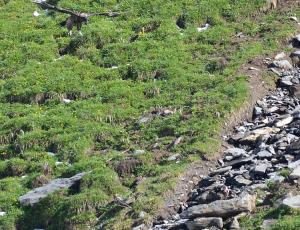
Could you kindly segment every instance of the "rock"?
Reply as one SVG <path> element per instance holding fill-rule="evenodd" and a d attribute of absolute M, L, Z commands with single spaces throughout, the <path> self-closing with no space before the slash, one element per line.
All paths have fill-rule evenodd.
<path fill-rule="evenodd" d="M 275 219 L 266 219 L 266 221 L 265 219 L 260 227 L 262 229 L 263 229 L 267 230 L 273 228 L 271 227 L 277 223 L 277 220 Z"/>
<path fill-rule="evenodd" d="M 280 127 L 286 126 L 286 125 L 290 124 L 293 120 L 293 116 L 289 115 L 288 116 L 281 120 L 275 123 L 275 126 L 279 128 Z"/>
<path fill-rule="evenodd" d="M 141 124 L 139 125 L 144 124 L 150 122 L 152 120 L 152 116 L 150 115 L 142 117 L 138 120 L 138 124 Z"/>
<path fill-rule="evenodd" d="M 291 96 L 296 97 L 294 98 L 300 99 L 300 85 L 294 85 L 296 86 L 292 86 L 289 91 L 290 91 Z"/>
<path fill-rule="evenodd" d="M 223 174 L 224 173 L 232 169 L 232 166 L 226 166 L 228 167 L 224 167 L 217 169 L 210 173 L 210 176 Z"/>
<path fill-rule="evenodd" d="M 265 127 L 263 128 L 257 129 L 252 131 L 246 135 L 240 140 L 250 142 L 254 142 L 261 136 L 268 135 L 273 133 L 277 133 L 281 130 L 278 128 Z"/>
<path fill-rule="evenodd" d="M 300 42 L 300 34 L 296 35 L 294 39 L 299 42 Z"/>
<path fill-rule="evenodd" d="M 0 211 L 0 216 L 5 216 L 6 214 L 6 212 Z"/>
<path fill-rule="evenodd" d="M 135 150 L 133 153 L 133 155 L 141 155 L 145 153 L 145 150 Z"/>
<path fill-rule="evenodd" d="M 240 148 L 231 148 L 227 149 L 224 153 L 225 155 L 229 155 L 233 157 L 233 159 L 238 158 L 244 156 L 248 155 L 247 154 L 245 150 Z"/>
<path fill-rule="evenodd" d="M 285 179 L 284 177 L 280 175 L 276 172 L 268 174 L 269 178 L 268 181 L 274 183 L 282 183 Z"/>
<path fill-rule="evenodd" d="M 280 60 L 285 58 L 286 56 L 287 55 L 283 52 L 280 53 L 275 56 L 275 60 Z"/>
<path fill-rule="evenodd" d="M 181 155 L 178 153 L 179 154 L 175 154 L 167 158 L 168 161 L 174 161 L 180 158 Z"/>
<path fill-rule="evenodd" d="M 300 177 L 300 166 L 299 166 L 295 168 L 292 172 L 289 177 L 292 179 L 299 179 Z"/>
<path fill-rule="evenodd" d="M 253 113 L 256 117 L 261 115 L 263 113 L 263 109 L 261 107 L 255 106 L 254 109 Z"/>
<path fill-rule="evenodd" d="M 243 212 L 251 212 L 255 207 L 256 196 L 245 193 L 242 193 L 239 198 L 235 198 L 228 200 L 218 200 L 208 204 L 202 204 L 191 207 L 187 209 L 180 214 L 181 218 L 186 218 L 209 217 L 214 217 L 216 216 L 221 217 L 225 217 L 225 218 L 234 216 L 239 214 Z"/>
<path fill-rule="evenodd" d="M 137 226 L 132 228 L 131 230 L 147 230 L 148 229 L 145 224 L 142 224 Z"/>
<path fill-rule="evenodd" d="M 270 151 L 264 150 L 257 153 L 258 158 L 263 159 L 267 158 L 271 158 L 273 156 L 272 153 L 268 152 Z"/>
<path fill-rule="evenodd" d="M 234 217 L 230 223 L 228 227 L 228 229 L 233 230 L 235 230 L 240 229 L 240 225 L 237 217 Z"/>
<path fill-rule="evenodd" d="M 286 198 L 283 200 L 283 204 L 291 208 L 299 209 L 300 207 L 300 195 L 295 196 Z"/>
<path fill-rule="evenodd" d="M 187 225 L 188 230 L 196 230 L 208 228 L 215 227 L 219 229 L 222 229 L 223 227 L 223 222 L 222 218 L 216 217 L 207 217 L 205 218 L 197 218 L 192 221 L 190 221 L 186 222 L 186 227 Z"/>
<path fill-rule="evenodd" d="M 239 166 L 253 161 L 253 157 L 251 156 L 252 157 L 243 158 L 234 160 L 226 163 L 225 166 L 230 166 L 237 167 Z"/>
<path fill-rule="evenodd" d="M 288 70 L 292 69 L 293 67 L 288 60 L 275 60 L 277 61 L 273 61 L 272 66 L 276 67 L 281 69 Z"/>
<path fill-rule="evenodd" d="M 64 98 L 63 97 L 62 102 L 66 104 L 70 104 L 72 101 L 72 100 Z"/>
<path fill-rule="evenodd" d="M 298 140 L 291 143 L 287 150 L 287 152 L 291 154 L 298 155 L 300 154 L 300 139 L 298 139 Z"/>
<path fill-rule="evenodd" d="M 293 169 L 298 168 L 296 167 L 300 166 L 300 160 L 297 161 L 293 162 L 292 162 L 288 164 L 288 168 Z"/>
<path fill-rule="evenodd" d="M 229 178 L 226 182 L 226 184 L 227 184 L 239 187 L 247 186 L 253 183 L 251 182 L 253 181 L 244 178 L 242 175 L 238 175 L 233 178 Z"/>
<path fill-rule="evenodd" d="M 268 167 L 268 164 L 258 164 L 260 165 L 256 165 L 253 171 L 255 175 L 261 176 L 265 175 L 266 171 Z"/>
<path fill-rule="evenodd" d="M 291 81 L 292 80 L 282 79 L 280 81 L 280 86 L 284 88 L 288 88 L 294 85 L 293 84 Z"/>
<path fill-rule="evenodd" d="M 82 179 L 85 174 L 86 173 L 80 173 L 70 178 L 61 178 L 50 181 L 49 183 L 41 187 L 35 189 L 22 196 L 19 197 L 19 200 L 22 205 L 33 205 L 43 198 L 56 191 L 61 189 L 65 189 L 70 187 L 76 183 L 78 181 Z"/>
<path fill-rule="evenodd" d="M 34 17 L 36 17 L 40 16 L 40 14 L 36 9 L 33 14 Z"/>
<path fill-rule="evenodd" d="M 291 19 L 289 20 L 296 22 L 298 22 L 298 18 L 296 16 L 292 16 L 288 18 Z"/>

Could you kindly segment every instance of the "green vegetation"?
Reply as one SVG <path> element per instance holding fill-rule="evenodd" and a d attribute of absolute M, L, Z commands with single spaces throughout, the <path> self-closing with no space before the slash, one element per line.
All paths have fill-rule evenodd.
<path fill-rule="evenodd" d="M 68 37 L 65 27 L 61 26 L 67 15 L 39 10 L 41 15 L 34 18 L 33 13 L 37 6 L 26 0 L 0 0 L 0 7 L 0 165 L 0 210 L 7 213 L 0 218 L 0 229 L 31 229 L 36 228 L 59 229 L 91 229 L 104 222 L 108 225 L 107 229 L 128 229 L 134 224 L 149 221 L 161 204 L 165 192 L 176 184 L 176 177 L 202 154 L 213 154 L 219 147 L 218 135 L 226 116 L 242 105 L 247 97 L 246 77 L 237 75 L 240 66 L 251 58 L 263 53 L 269 53 L 277 49 L 281 40 L 293 32 L 293 25 L 288 19 L 289 13 L 270 12 L 266 15 L 259 12 L 264 0 L 171 0 L 79 0 L 48 0 L 52 4 L 90 12 L 105 11 L 109 9 L 126 13 L 120 17 L 112 19 L 93 16 L 88 25 L 82 28 L 83 36 L 76 32 Z M 72 176 L 82 171 L 89 172 L 83 179 L 78 187 L 52 194 L 33 207 L 21 207 L 17 198 L 33 188 L 38 187 L 55 178 Z M 122 208 L 112 202 L 113 196 L 117 194 L 125 198 L 136 198 L 131 208 Z M 195 29 L 208 21 L 211 25 L 210 30 L 200 33 Z M 179 164 L 165 159 L 176 152 L 181 154 Z M 138 123 L 140 117 L 152 115 L 147 123 Z M 235 35 L 241 31 L 249 38 L 238 40 Z M 183 140 L 177 147 L 170 144 L 180 136 Z M 177 29 L 176 22 L 179 18 L 184 29 Z M 134 155 L 134 150 L 145 150 L 144 154 Z M 71 99 L 71 103 L 63 103 L 63 99 Z M 172 111 L 161 116 L 163 110 Z M 142 210 L 146 213 L 142 218 L 139 214 Z"/>

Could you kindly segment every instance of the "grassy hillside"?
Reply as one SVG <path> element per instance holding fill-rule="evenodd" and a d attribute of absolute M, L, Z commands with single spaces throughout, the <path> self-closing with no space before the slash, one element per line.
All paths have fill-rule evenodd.
<path fill-rule="evenodd" d="M 93 12 L 112 10 L 126 13 L 117 18 L 92 17 L 88 25 L 83 27 L 82 36 L 74 30 L 73 36 L 68 36 L 64 25 L 67 15 L 42 10 L 28 0 L 0 0 L 0 183 L 0 210 L 7 213 L 0 218 L 0 229 L 31 229 L 35 228 L 58 229 L 92 229 L 102 223 L 106 223 L 109 229 L 129 229 L 131 225 L 149 221 L 161 203 L 164 192 L 174 186 L 177 176 L 193 161 L 198 160 L 201 154 L 212 154 L 219 148 L 218 133 L 226 116 L 245 101 L 247 94 L 245 77 L 236 74 L 240 66 L 254 56 L 277 49 L 279 40 L 291 33 L 292 28 L 287 15 L 279 15 L 276 11 L 265 14 L 258 11 L 263 5 L 263 0 L 104 0 L 48 0 L 49 3 L 82 11 Z M 18 196 L 55 178 L 72 176 L 82 171 L 89 172 L 82 180 L 79 187 L 55 193 L 33 207 L 22 207 L 18 201 Z M 131 208 L 122 208 L 111 202 L 116 194 L 125 198 L 135 198 Z M 206 31 L 199 33 L 196 28 L 207 22 L 212 26 Z M 237 42 L 235 35 L 241 31 L 249 38 Z M 179 162 L 166 160 L 171 156 L 180 153 Z M 178 145 L 172 145 L 180 136 L 182 140 Z M 39 17 L 32 16 L 35 9 L 40 13 Z M 69 99 L 72 103 L 64 103 L 64 99 Z"/>

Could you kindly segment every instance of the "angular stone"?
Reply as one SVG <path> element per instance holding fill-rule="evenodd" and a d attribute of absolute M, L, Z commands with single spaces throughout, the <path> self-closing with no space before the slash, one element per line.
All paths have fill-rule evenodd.
<path fill-rule="evenodd" d="M 269 178 L 268 181 L 274 183 L 282 183 L 285 179 L 284 177 L 280 175 L 276 172 L 268 174 Z"/>
<path fill-rule="evenodd" d="M 246 164 L 253 161 L 253 157 L 251 156 L 252 157 L 243 158 L 234 160 L 226 163 L 225 166 L 231 166 L 236 167 L 241 165 Z"/>
<path fill-rule="evenodd" d="M 286 56 L 287 55 L 283 52 L 280 53 L 275 56 L 275 60 L 277 60 L 284 59 Z"/>
<path fill-rule="evenodd" d="M 240 187 L 244 186 L 248 186 L 248 185 L 252 184 L 252 181 L 244 178 L 242 175 L 237 175 L 239 176 L 235 176 L 234 178 L 230 178 L 226 181 L 226 185 L 227 184 Z"/>
<path fill-rule="evenodd" d="M 279 128 L 280 127 L 286 126 L 286 125 L 290 124 L 293 120 L 293 116 L 289 115 L 287 117 L 281 120 L 279 120 L 279 121 L 275 123 L 275 126 Z"/>
<path fill-rule="evenodd" d="M 254 142 L 261 136 L 268 135 L 273 133 L 277 133 L 281 130 L 278 128 L 265 127 L 263 128 L 257 129 L 252 131 L 246 135 L 240 140 L 245 141 Z"/>
<path fill-rule="evenodd" d="M 227 155 L 233 156 L 233 158 L 237 158 L 243 156 L 245 156 L 247 154 L 245 150 L 240 148 L 230 148 L 228 149 L 223 153 Z"/>
<path fill-rule="evenodd" d="M 265 221 L 264 219 L 262 226 L 261 224 L 260 228 L 266 230 L 273 228 L 271 227 L 277 223 L 277 220 L 275 219 L 267 219 Z"/>
<path fill-rule="evenodd" d="M 70 178 L 61 178 L 50 181 L 49 183 L 41 187 L 35 189 L 22 196 L 19 197 L 19 200 L 22 205 L 33 205 L 38 202 L 43 198 L 56 191 L 61 189 L 65 189 L 70 187 L 76 183 L 78 181 L 82 179 L 85 174 L 86 173 L 80 173 Z"/>
<path fill-rule="evenodd" d="M 224 167 L 217 169 L 210 173 L 210 176 L 222 174 L 232 169 L 232 166 L 226 166 L 228 167 Z"/>
<path fill-rule="evenodd" d="M 288 168 L 293 169 L 298 168 L 296 167 L 300 166 L 300 160 L 293 162 L 288 164 Z"/>
<path fill-rule="evenodd" d="M 228 200 L 221 200 L 215 201 L 209 204 L 202 204 L 191 207 L 187 209 L 180 214 L 181 218 L 186 218 L 191 219 L 189 218 L 206 217 L 214 217 L 216 216 L 221 217 L 225 217 L 225 218 L 234 216 L 239 214 L 243 212 L 251 212 L 255 207 L 256 196 L 245 193 L 242 193 L 239 198 L 235 198 Z"/>
<path fill-rule="evenodd" d="M 300 177 L 300 166 L 299 166 L 295 168 L 292 172 L 289 177 L 292 179 L 299 179 Z"/>
<path fill-rule="evenodd" d="M 300 195 L 295 196 L 286 198 L 283 200 L 283 204 L 291 208 L 299 209 L 300 207 Z"/>
<path fill-rule="evenodd" d="M 261 176 L 265 175 L 266 171 L 268 167 L 268 164 L 258 164 L 260 165 L 256 165 L 253 171 L 255 175 Z"/>
<path fill-rule="evenodd" d="M 223 227 L 223 222 L 222 218 L 216 217 L 207 217 L 205 218 L 197 218 L 192 221 L 190 221 L 186 222 L 186 227 L 187 225 L 188 230 L 196 230 L 208 228 L 215 227 L 219 229 L 222 229 Z"/>
<path fill-rule="evenodd" d="M 293 67 L 288 60 L 278 60 L 276 61 L 275 61 L 271 64 L 274 66 L 281 69 L 289 70 L 293 68 Z"/>
<path fill-rule="evenodd" d="M 260 159 L 271 158 L 272 157 L 272 153 L 271 153 L 268 151 L 264 150 L 259 152 L 258 151 L 257 155 Z"/>

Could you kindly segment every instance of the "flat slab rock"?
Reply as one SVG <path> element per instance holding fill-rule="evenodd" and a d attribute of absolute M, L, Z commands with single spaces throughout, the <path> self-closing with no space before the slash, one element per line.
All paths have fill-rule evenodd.
<path fill-rule="evenodd" d="M 79 173 L 72 177 L 68 178 L 61 178 L 50 181 L 49 183 L 41 187 L 35 189 L 22 196 L 19 197 L 19 200 L 22 205 L 33 205 L 37 203 L 43 198 L 47 197 L 50 194 L 61 189 L 69 188 L 73 185 L 78 181 L 82 179 L 85 174 L 86 173 Z"/>
<path fill-rule="evenodd" d="M 300 207 L 300 195 L 295 196 L 286 198 L 283 200 L 283 204 L 291 208 L 299 209 Z"/>
<path fill-rule="evenodd" d="M 202 204 L 190 207 L 181 213 L 180 216 L 182 218 L 188 219 L 200 217 L 225 217 L 225 218 L 234 216 L 244 212 L 251 212 L 255 207 L 256 195 L 251 195 L 247 193 L 242 193 L 239 198 L 235 198 L 228 200 L 218 200 L 208 204 Z"/>
<path fill-rule="evenodd" d="M 203 229 L 211 227 L 215 227 L 219 229 L 222 229 L 223 227 L 223 222 L 222 218 L 216 217 L 208 217 L 206 218 L 196 218 L 195 220 L 186 222 L 186 227 L 187 225 L 188 230 L 196 230 Z"/>

